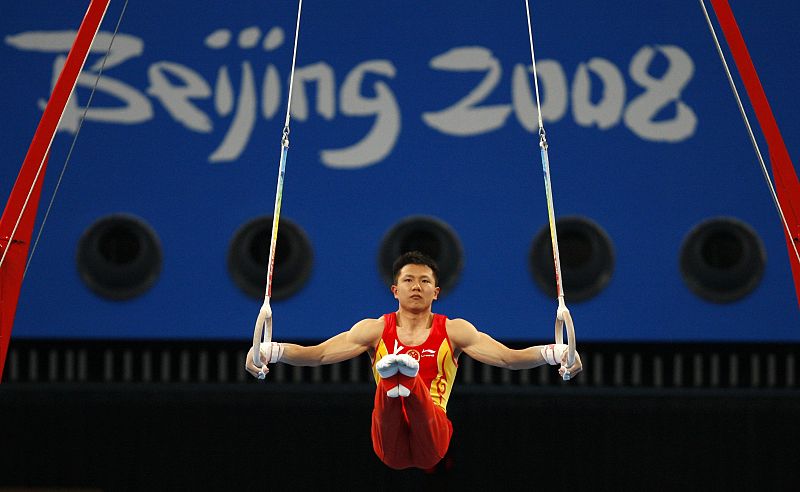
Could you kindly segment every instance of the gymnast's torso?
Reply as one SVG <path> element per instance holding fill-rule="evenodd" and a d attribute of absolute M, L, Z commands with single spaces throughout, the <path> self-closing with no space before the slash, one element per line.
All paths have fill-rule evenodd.
<path fill-rule="evenodd" d="M 406 345 L 399 339 L 397 331 L 397 316 L 395 312 L 383 315 L 384 325 L 382 335 L 375 348 L 375 354 L 372 361 L 372 369 L 377 382 L 380 377 L 375 368 L 375 364 L 384 356 L 391 353 L 398 354 L 408 354 L 420 363 L 419 376 L 429 390 L 433 403 L 446 411 L 447 402 L 451 392 L 457 369 L 457 364 L 452 345 L 447 334 L 446 325 L 447 317 L 440 314 L 433 314 L 433 319 L 429 333 L 425 341 L 417 345 Z"/>

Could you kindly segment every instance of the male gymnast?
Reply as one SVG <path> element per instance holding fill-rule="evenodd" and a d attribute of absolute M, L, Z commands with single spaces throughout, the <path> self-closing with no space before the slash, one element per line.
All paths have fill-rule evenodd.
<path fill-rule="evenodd" d="M 418 252 L 408 252 L 394 262 L 392 292 L 399 305 L 398 310 L 375 319 L 363 319 L 350 329 L 314 346 L 272 342 L 261 344 L 261 359 L 272 363 L 281 362 L 296 366 L 314 366 L 342 362 L 368 352 L 377 386 L 371 429 L 374 452 L 388 466 L 395 469 L 414 467 L 432 469 L 446 454 L 452 433 L 452 425 L 446 414 L 446 407 L 455 377 L 458 359 L 462 352 L 485 364 L 510 369 L 525 369 L 547 364 L 566 364 L 567 344 L 552 344 L 516 350 L 508 348 L 463 319 L 451 319 L 432 312 L 432 304 L 439 294 L 437 265 L 432 259 Z M 255 366 L 251 347 L 246 360 L 246 370 L 254 376 L 269 369 Z M 574 378 L 582 369 L 581 360 L 577 352 L 573 366 L 559 369 L 561 375 L 567 369 Z"/>

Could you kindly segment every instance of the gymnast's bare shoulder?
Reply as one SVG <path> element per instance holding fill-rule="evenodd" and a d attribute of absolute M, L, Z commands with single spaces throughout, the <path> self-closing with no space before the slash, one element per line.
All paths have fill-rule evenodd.
<path fill-rule="evenodd" d="M 381 317 L 376 319 L 370 318 L 364 319 L 356 323 L 347 333 L 347 337 L 350 342 L 370 348 L 375 347 L 380 339 L 384 328 L 384 319 L 382 315 Z"/>

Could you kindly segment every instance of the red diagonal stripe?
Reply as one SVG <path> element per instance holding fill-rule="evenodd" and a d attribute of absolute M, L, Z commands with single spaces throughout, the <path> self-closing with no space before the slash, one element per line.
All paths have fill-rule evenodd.
<path fill-rule="evenodd" d="M 0 255 L 9 247 L 5 260 L 0 269 L 0 380 L 2 375 L 11 334 L 26 260 L 36 214 L 50 146 L 70 95 L 74 88 L 106 11 L 110 0 L 92 0 L 46 107 L 31 143 L 0 221 Z M 25 205 L 30 190 L 34 191 Z M 19 219 L 19 226 L 13 231 Z"/>
<path fill-rule="evenodd" d="M 784 230 L 798 300 L 800 304 L 800 263 L 797 258 L 792 243 L 800 248 L 800 185 L 791 159 L 751 58 L 743 37 L 727 0 L 710 0 L 731 51 L 769 149 L 770 164 L 774 178 L 777 196 L 789 228 L 788 232 Z"/>

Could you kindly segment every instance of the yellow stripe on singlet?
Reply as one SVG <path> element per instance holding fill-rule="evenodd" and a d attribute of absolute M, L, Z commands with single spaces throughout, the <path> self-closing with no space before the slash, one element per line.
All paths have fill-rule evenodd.
<path fill-rule="evenodd" d="M 457 368 L 448 340 L 445 338 L 437 351 L 437 361 L 438 375 L 431 381 L 430 392 L 434 404 L 446 411 L 447 404 L 452 388 L 453 383 L 455 379 Z"/>
<path fill-rule="evenodd" d="M 380 381 L 380 376 L 376 369 L 376 365 L 379 360 L 384 356 L 388 355 L 388 351 L 382 338 L 376 349 L 376 351 L 372 366 L 372 371 L 377 385 Z"/>

